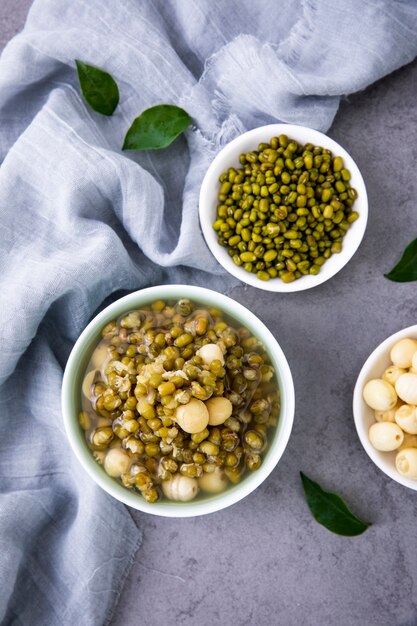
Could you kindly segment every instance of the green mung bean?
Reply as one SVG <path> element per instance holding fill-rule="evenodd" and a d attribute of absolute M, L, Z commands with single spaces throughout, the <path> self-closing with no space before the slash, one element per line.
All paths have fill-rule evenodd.
<path fill-rule="evenodd" d="M 226 247 L 235 264 L 265 280 L 278 277 L 287 282 L 297 279 L 308 272 L 313 275 L 320 270 L 320 265 L 314 262 L 317 257 L 316 249 L 326 250 L 325 260 L 338 251 L 341 240 L 349 227 L 360 215 L 351 209 L 358 195 L 350 183 L 351 173 L 344 165 L 343 157 L 332 155 L 331 151 L 309 143 L 303 145 L 282 135 L 259 145 L 257 149 L 240 156 L 241 168 L 231 168 L 220 176 L 219 203 L 213 227 L 218 234 L 220 244 Z M 299 269 L 283 265 L 281 256 L 284 252 L 293 250 L 300 254 L 295 263 L 307 261 L 309 265 L 303 265 Z"/>

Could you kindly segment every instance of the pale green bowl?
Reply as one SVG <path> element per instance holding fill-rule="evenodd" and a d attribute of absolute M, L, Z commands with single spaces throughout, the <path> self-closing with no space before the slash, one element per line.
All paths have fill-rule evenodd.
<path fill-rule="evenodd" d="M 273 335 L 259 319 L 243 306 L 230 298 L 219 293 L 207 289 L 184 285 L 166 285 L 152 287 L 135 292 L 124 297 L 111 304 L 94 318 L 79 337 L 70 355 L 64 374 L 62 389 L 62 410 L 66 432 L 72 449 L 85 470 L 96 483 L 116 499 L 136 509 L 155 515 L 170 517 L 188 517 L 206 514 L 222 509 L 235 503 L 249 494 L 265 480 L 280 460 L 290 437 L 294 415 L 294 386 L 289 366 L 282 350 Z M 219 308 L 245 326 L 257 337 L 261 340 L 267 349 L 272 363 L 275 368 L 281 396 L 281 409 L 277 428 L 259 469 L 245 476 L 240 484 L 229 487 L 225 492 L 186 503 L 168 502 L 147 503 L 140 495 L 130 491 L 106 474 L 104 470 L 94 459 L 85 441 L 84 434 L 78 422 L 81 398 L 81 386 L 86 367 L 101 335 L 101 330 L 106 324 L 127 311 L 147 305 L 159 299 L 174 300 L 181 298 L 187 298 L 211 307 Z"/>

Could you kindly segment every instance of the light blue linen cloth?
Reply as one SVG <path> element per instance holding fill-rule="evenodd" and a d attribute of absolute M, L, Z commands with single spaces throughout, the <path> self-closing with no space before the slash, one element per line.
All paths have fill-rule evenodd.
<path fill-rule="evenodd" d="M 63 369 L 72 344 L 99 306 L 122 290 L 132 290 L 162 282 L 192 282 L 225 291 L 234 283 L 220 269 L 204 244 L 198 223 L 197 206 L 200 183 L 210 161 L 223 144 L 244 130 L 275 121 L 293 122 L 327 131 L 335 115 L 341 95 L 352 93 L 413 59 L 417 53 L 417 5 L 416 1 L 350 0 L 217 0 L 35 0 L 24 31 L 8 44 L 0 60 L 0 336 L 0 476 L 0 619 L 5 625 L 100 625 L 109 621 L 141 536 L 127 509 L 96 487 L 80 468 L 69 449 L 64 432 L 60 407 L 60 389 Z M 120 151 L 126 129 L 143 109 L 161 102 L 182 105 L 191 115 L 196 125 L 165 151 L 134 154 Z M 81 99 L 73 59 L 77 58 L 106 69 L 118 80 L 121 96 L 120 105 L 111 119 L 92 112 Z"/>

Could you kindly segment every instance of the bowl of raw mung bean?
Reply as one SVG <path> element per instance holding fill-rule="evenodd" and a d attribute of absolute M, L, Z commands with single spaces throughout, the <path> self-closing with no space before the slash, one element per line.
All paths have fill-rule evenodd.
<path fill-rule="evenodd" d="M 366 188 L 358 167 L 347 151 L 334 140 L 320 132 L 306 127 L 287 124 L 273 124 L 248 131 L 226 145 L 213 160 L 204 178 L 200 192 L 199 207 L 200 224 L 208 247 L 221 265 L 234 276 L 255 287 L 276 292 L 290 292 L 303 290 L 319 285 L 333 276 L 345 266 L 359 246 L 366 228 L 368 209 Z"/>
<path fill-rule="evenodd" d="M 183 285 L 155 286 L 130 294 L 114 302 L 95 317 L 80 336 L 71 353 L 65 370 L 62 389 L 62 405 L 65 428 L 73 451 L 91 478 L 112 496 L 132 507 L 152 514 L 171 517 L 196 516 L 222 509 L 242 499 L 263 482 L 277 464 L 288 442 L 294 415 L 294 389 L 289 366 L 277 341 L 261 321 L 243 306 L 230 298 L 207 289 Z"/>

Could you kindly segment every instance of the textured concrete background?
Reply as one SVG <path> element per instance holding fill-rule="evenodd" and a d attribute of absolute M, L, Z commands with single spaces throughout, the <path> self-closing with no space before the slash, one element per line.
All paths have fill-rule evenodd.
<path fill-rule="evenodd" d="M 275 334 L 290 362 L 296 389 L 296 419 L 290 443 L 278 467 L 261 487 L 243 501 L 226 510 L 205 517 L 185 520 L 161 519 L 134 512 L 135 519 L 144 530 L 144 542 L 128 578 L 111 626 L 158 626 L 173 623 L 183 626 L 226 624 L 233 626 L 266 626 L 272 624 L 287 626 L 411 626 L 417 624 L 417 494 L 386 478 L 365 455 L 354 429 L 351 407 L 353 386 L 362 364 L 374 347 L 391 333 L 417 322 L 417 285 L 389 283 L 382 274 L 391 268 L 410 239 L 417 236 L 417 61 L 342 104 L 336 120 L 329 134 L 345 146 L 360 166 L 368 189 L 370 205 L 369 225 L 362 246 L 346 268 L 330 281 L 312 290 L 290 295 L 275 295 L 245 287 L 237 288 L 232 295 L 259 316 Z M 314 522 L 308 512 L 299 481 L 300 468 L 327 488 L 340 492 L 358 515 L 374 524 L 363 536 L 350 539 L 336 537 Z M 30 0 L 0 0 L 0 46 L 22 27 Z"/>

